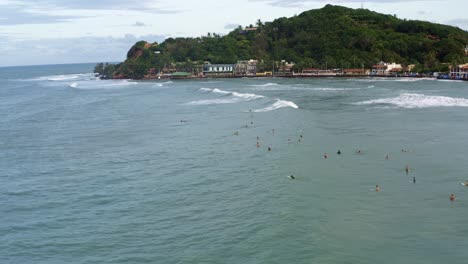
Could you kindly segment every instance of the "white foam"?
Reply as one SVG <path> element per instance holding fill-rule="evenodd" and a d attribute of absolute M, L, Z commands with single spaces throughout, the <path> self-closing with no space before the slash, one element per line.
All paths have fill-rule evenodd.
<path fill-rule="evenodd" d="M 264 96 L 254 94 L 246 93 L 231 92 L 222 90 L 216 88 L 212 89 L 208 88 L 201 88 L 198 90 L 205 92 L 210 92 L 218 94 L 227 95 L 235 97 L 246 100 L 253 100 L 257 99 L 264 98 Z"/>
<path fill-rule="evenodd" d="M 462 98 L 455 98 L 443 96 L 431 96 L 422 94 L 406 93 L 401 93 L 398 97 L 390 98 L 385 98 L 366 101 L 355 103 L 355 105 L 371 105 L 388 104 L 403 108 L 417 108 L 440 107 L 452 107 L 456 106 L 461 107 L 468 107 L 468 99 Z"/>
<path fill-rule="evenodd" d="M 264 87 L 273 86 L 277 86 L 280 84 L 274 83 L 265 83 L 267 84 L 256 85 L 252 85 L 250 86 L 259 87 Z"/>
<path fill-rule="evenodd" d="M 201 100 L 193 101 L 186 104 L 191 105 L 210 105 L 223 104 L 227 104 L 238 103 L 240 99 L 236 98 L 231 98 L 233 99 L 215 99 Z"/>
<path fill-rule="evenodd" d="M 267 107 L 262 109 L 254 110 L 254 112 L 267 112 L 276 110 L 282 108 L 287 107 L 291 107 L 297 109 L 299 108 L 294 102 L 290 101 L 283 100 L 277 99 L 277 101 L 270 106 Z"/>
<path fill-rule="evenodd" d="M 69 86 L 73 88 L 85 90 L 110 89 L 125 88 L 133 85 L 137 85 L 139 83 L 135 82 L 126 80 L 97 80 L 95 81 L 81 81 L 73 83 Z"/>
<path fill-rule="evenodd" d="M 49 81 L 61 81 L 80 80 L 86 80 L 95 79 L 94 74 L 90 73 L 86 73 L 88 74 L 75 74 L 57 75 L 45 76 L 34 79 L 32 80 Z"/>
<path fill-rule="evenodd" d="M 173 83 L 172 81 L 166 81 L 168 82 L 157 83 L 153 86 L 157 87 L 162 87 L 167 85 Z"/>
<path fill-rule="evenodd" d="M 326 88 L 312 88 L 309 90 L 320 91 L 346 91 L 355 90 L 362 89 L 360 88 L 328 88 L 324 87 Z"/>
<path fill-rule="evenodd" d="M 242 98 L 248 100 L 252 100 L 257 99 L 264 98 L 264 96 L 254 94 L 246 93 L 241 93 L 233 92 L 232 95 L 236 97 Z"/>
<path fill-rule="evenodd" d="M 215 88 L 216 89 L 212 89 L 213 94 L 214 93 L 217 93 L 226 95 L 231 94 L 231 92 L 225 91 Z"/>

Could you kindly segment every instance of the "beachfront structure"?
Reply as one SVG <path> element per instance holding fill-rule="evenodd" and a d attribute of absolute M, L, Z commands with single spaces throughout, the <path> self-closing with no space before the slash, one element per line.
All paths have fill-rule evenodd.
<path fill-rule="evenodd" d="M 463 65 L 459 65 L 450 68 L 450 78 L 453 79 L 468 79 L 468 64 L 461 64 Z"/>
<path fill-rule="evenodd" d="M 235 71 L 234 71 L 236 75 L 256 75 L 257 71 L 257 67 L 258 61 L 256 60 L 251 59 L 251 60 L 239 60 L 235 66 Z"/>
<path fill-rule="evenodd" d="M 295 63 L 293 62 L 288 62 L 285 60 L 281 60 L 280 64 L 278 66 L 278 72 L 280 72 L 284 74 L 288 74 L 292 72 L 292 68 L 294 67 Z"/>
<path fill-rule="evenodd" d="M 343 75 L 369 75 L 370 71 L 369 69 L 359 68 L 356 68 L 352 69 L 343 69 L 342 71 Z"/>
<path fill-rule="evenodd" d="M 233 64 L 210 64 L 208 63 L 203 65 L 203 74 L 206 75 L 232 75 L 234 71 L 235 65 Z"/>
<path fill-rule="evenodd" d="M 402 72 L 403 70 L 403 68 L 401 64 L 380 62 L 380 63 L 373 66 L 372 68 L 371 75 L 387 75 L 398 72 Z"/>

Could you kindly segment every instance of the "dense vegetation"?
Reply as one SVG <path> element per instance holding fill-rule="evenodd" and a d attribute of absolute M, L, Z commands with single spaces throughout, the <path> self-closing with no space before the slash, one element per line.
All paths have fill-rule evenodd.
<path fill-rule="evenodd" d="M 374 64 L 381 61 L 409 64 L 417 64 L 417 71 L 439 71 L 448 66 L 441 63 L 455 64 L 468 62 L 468 58 L 465 53 L 465 47 L 468 43 L 468 32 L 455 27 L 420 21 L 400 20 L 396 16 L 380 14 L 366 9 L 353 9 L 337 6 L 328 5 L 321 9 L 307 11 L 290 18 L 281 18 L 265 23 L 259 20 L 256 24 L 257 30 L 245 31 L 240 27 L 224 36 L 210 33 L 206 36 L 194 38 L 170 38 L 159 44 L 149 44 L 143 41 L 137 42 L 129 51 L 125 62 L 115 67 L 114 76 L 134 78 L 142 78 L 151 67 L 159 71 L 178 62 L 178 67 L 188 70 L 196 69 L 192 65 L 206 61 L 213 63 L 234 63 L 238 60 L 255 59 L 260 60 L 260 70 L 270 70 L 277 61 L 285 60 L 296 63 L 296 71 L 305 67 L 332 68 L 369 68 Z"/>

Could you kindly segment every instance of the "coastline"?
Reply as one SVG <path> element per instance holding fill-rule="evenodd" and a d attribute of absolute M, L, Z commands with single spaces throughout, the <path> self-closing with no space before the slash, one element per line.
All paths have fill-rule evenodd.
<path fill-rule="evenodd" d="M 279 74 L 265 76 L 263 75 L 221 75 L 199 76 L 146 76 L 140 79 L 133 79 L 136 80 L 194 80 L 201 79 L 199 80 L 212 79 L 231 79 L 254 78 L 263 79 L 284 78 L 288 78 L 292 79 L 296 78 L 300 79 L 304 79 L 333 78 L 347 78 L 366 79 L 379 78 L 412 79 L 437 79 L 437 77 L 430 75 L 408 76 L 382 75 L 323 75 L 301 75 Z M 110 79 L 130 79 L 119 76 Z"/>

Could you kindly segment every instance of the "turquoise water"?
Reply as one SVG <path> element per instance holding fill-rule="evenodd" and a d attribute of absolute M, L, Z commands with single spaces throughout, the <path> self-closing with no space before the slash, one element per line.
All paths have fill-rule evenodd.
<path fill-rule="evenodd" d="M 0 68 L 0 245 L 1 263 L 444 263 L 465 263 L 468 256 L 468 226 L 468 188 L 459 183 L 468 180 L 467 152 L 468 146 L 468 82 L 392 79 L 256 79 L 169 81 L 100 81 L 89 74 L 94 65 L 85 65 Z M 448 200 L 452 192 L 458 197 L 454 203 Z M 375 192 L 375 184 L 380 184 L 381 192 Z M 409 175 L 404 172 L 406 164 L 410 169 Z"/>

